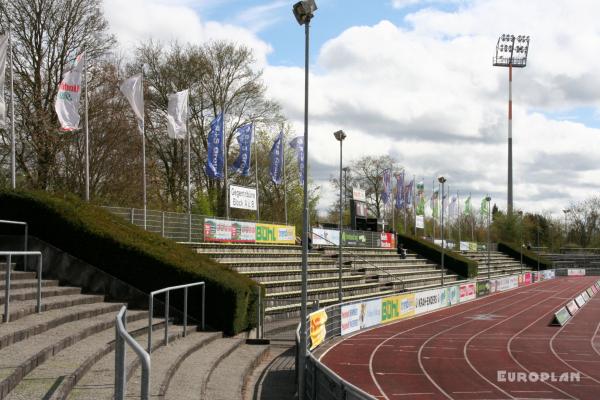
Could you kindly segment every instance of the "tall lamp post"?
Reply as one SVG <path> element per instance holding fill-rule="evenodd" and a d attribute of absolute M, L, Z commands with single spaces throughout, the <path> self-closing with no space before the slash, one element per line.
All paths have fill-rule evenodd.
<path fill-rule="evenodd" d="M 346 137 L 346 135 L 343 130 L 339 130 L 334 133 L 334 137 L 340 142 L 340 157 L 339 180 L 339 225 L 338 261 L 339 263 L 338 274 L 338 302 L 341 303 L 343 299 L 342 292 L 342 266 L 343 262 L 342 245 L 342 241 L 343 209 L 343 195 L 342 178 L 343 166 L 342 168 L 343 160 L 343 145 L 342 147 L 343 141 Z"/>
<path fill-rule="evenodd" d="M 298 367 L 297 375 L 298 379 L 298 400 L 304 400 L 305 376 L 305 368 L 307 345 L 306 321 L 307 317 L 307 286 L 308 252 L 308 233 L 309 225 L 308 218 L 309 214 L 308 209 L 308 108 L 309 102 L 308 98 L 309 80 L 309 44 L 310 22 L 317 7 L 314 0 L 305 0 L 297 2 L 293 6 L 293 13 L 298 23 L 305 26 L 305 79 L 304 124 L 303 150 L 304 156 L 303 174 L 304 178 L 303 187 L 303 220 L 302 243 L 302 269 L 300 331 L 300 335 Z"/>
<path fill-rule="evenodd" d="M 524 247 L 523 238 L 523 213 L 524 212 L 520 211 L 518 212 L 520 219 L 520 272 L 522 275 L 523 271 L 523 245 Z"/>
<path fill-rule="evenodd" d="M 508 67 L 509 71 L 509 93 L 508 116 L 508 169 L 507 210 L 509 215 L 512 214 L 513 206 L 513 185 L 512 162 L 512 68 L 522 68 L 526 67 L 530 38 L 529 36 L 521 35 L 516 36 L 509 34 L 504 34 L 499 37 L 496 48 L 496 53 L 493 59 L 493 66 Z"/>
<path fill-rule="evenodd" d="M 441 279 L 441 285 L 444 286 L 445 265 L 444 254 L 445 256 L 444 239 L 444 205 L 442 200 L 441 220 L 441 239 L 442 243 L 441 262 L 441 268 L 442 272 Z M 441 185 L 442 195 L 442 199 L 444 195 L 444 185 L 446 181 L 445 177 L 441 176 L 438 177 L 438 181 Z"/>
<path fill-rule="evenodd" d="M 488 212 L 487 237 L 487 249 L 488 255 L 487 259 L 488 275 L 488 280 L 492 279 L 491 278 L 491 240 L 490 232 L 491 218 L 491 209 L 490 205 L 491 201 L 491 197 L 487 196 L 485 199 L 487 203 L 488 207 L 487 206 Z"/>

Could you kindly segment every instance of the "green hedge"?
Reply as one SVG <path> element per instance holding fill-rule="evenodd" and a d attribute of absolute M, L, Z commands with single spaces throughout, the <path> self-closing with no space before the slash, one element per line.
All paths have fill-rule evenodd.
<path fill-rule="evenodd" d="M 396 239 L 403 243 L 405 248 L 418 254 L 436 263 L 441 264 L 441 247 L 434 244 L 428 241 L 410 236 L 398 234 Z M 457 253 L 447 250 L 444 254 L 444 261 L 445 267 L 463 278 L 472 278 L 477 276 L 478 270 L 477 264 L 476 262 Z"/>
<path fill-rule="evenodd" d="M 25 221 L 29 223 L 30 234 L 106 272 L 147 293 L 160 288 L 197 281 L 206 281 L 206 320 L 207 324 L 228 334 L 236 334 L 253 326 L 255 321 L 256 283 L 231 270 L 218 265 L 206 257 L 195 253 L 190 249 L 152 233 L 147 232 L 108 212 L 99 207 L 88 204 L 72 196 L 57 198 L 45 192 L 0 191 L 0 218 Z M 198 301 L 193 303 L 190 296 L 190 313 L 198 318 L 200 314 Z"/>
<path fill-rule="evenodd" d="M 540 269 L 552 269 L 553 267 L 552 262 L 551 262 L 540 256 L 536 253 L 526 249 L 527 248 L 522 248 L 523 259 L 523 263 L 527 265 L 533 269 L 537 269 L 538 261 L 539 260 Z M 498 242 L 498 251 L 499 251 L 519 260 L 520 258 L 520 250 L 519 245 L 515 244 L 511 244 L 506 242 Z"/>

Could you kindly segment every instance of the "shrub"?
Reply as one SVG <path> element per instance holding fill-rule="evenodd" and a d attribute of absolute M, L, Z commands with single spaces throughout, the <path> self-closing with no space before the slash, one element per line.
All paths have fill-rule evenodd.
<path fill-rule="evenodd" d="M 527 265 L 533 269 L 537 269 L 538 261 L 539 260 L 540 269 L 553 269 L 552 263 L 536 253 L 526 249 L 527 248 L 522 248 L 523 259 L 523 263 Z M 514 258 L 520 259 L 520 249 L 518 244 L 513 244 L 505 242 L 498 242 L 498 251 L 506 254 Z"/>
<path fill-rule="evenodd" d="M 0 191 L 0 218 L 24 221 L 28 222 L 30 234 L 66 252 L 147 293 L 164 287 L 197 281 L 206 281 L 206 323 L 228 334 L 235 334 L 251 327 L 255 320 L 256 283 L 247 278 L 217 264 L 205 256 L 194 253 L 191 249 L 139 228 L 118 217 L 112 215 L 101 208 L 84 202 L 72 196 L 58 198 L 44 192 Z M 200 314 L 199 302 L 192 303 L 192 291 L 190 291 L 190 313 L 199 320 Z"/>
<path fill-rule="evenodd" d="M 442 248 L 428 241 L 410 236 L 399 234 L 397 240 L 403 243 L 404 247 L 436 263 L 441 264 L 441 252 Z M 465 278 L 472 278 L 477 276 L 478 270 L 477 264 L 476 262 L 457 253 L 447 250 L 444 254 L 444 264 L 447 269 L 452 271 L 458 275 Z"/>

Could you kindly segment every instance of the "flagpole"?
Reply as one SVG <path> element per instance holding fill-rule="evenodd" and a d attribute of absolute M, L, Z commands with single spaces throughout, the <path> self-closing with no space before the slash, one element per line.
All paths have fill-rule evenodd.
<path fill-rule="evenodd" d="M 414 229 L 414 233 L 415 239 L 417 236 L 416 217 L 416 175 L 413 175 L 412 195 L 413 199 L 413 213 Z"/>
<path fill-rule="evenodd" d="M 404 217 L 404 234 L 407 234 L 407 200 L 405 196 L 404 187 L 405 183 L 405 171 L 403 171 L 403 180 L 402 194 L 403 201 L 404 211 L 403 209 Z"/>
<path fill-rule="evenodd" d="M 88 91 L 87 68 L 87 53 L 84 49 L 83 55 L 83 59 L 84 63 L 83 67 L 84 73 L 84 85 L 85 91 L 84 96 L 85 118 L 85 200 L 89 202 L 90 200 L 90 177 L 89 146 L 89 135 L 88 112 Z"/>
<path fill-rule="evenodd" d="M 396 195 L 395 197 L 392 189 L 392 203 L 391 201 L 392 209 L 392 230 L 396 229 L 395 228 L 395 206 L 394 204 Z M 396 183 L 396 191 L 398 191 L 398 186 Z M 340 188 L 342 184 L 340 180 Z M 395 176 L 396 182 L 397 184 L 397 180 Z M 392 188 L 393 190 L 393 185 Z M 396 204 L 397 206 L 397 201 Z"/>
<path fill-rule="evenodd" d="M 469 194 L 470 218 L 471 216 L 471 241 L 474 242 L 474 219 L 471 207 L 471 199 L 472 201 L 471 195 L 471 191 Z"/>
<path fill-rule="evenodd" d="M 450 202 L 450 197 L 449 199 L 450 189 L 450 185 L 448 185 L 446 190 L 448 195 L 446 198 L 446 206 L 444 206 L 444 197 L 442 197 L 442 207 L 448 207 L 442 211 L 446 212 L 446 214 L 448 217 L 448 219 L 446 227 L 446 232 L 443 234 L 447 241 L 449 237 L 450 238 L 451 231 L 450 206 L 449 208 Z"/>
<path fill-rule="evenodd" d="M 458 218 L 458 238 L 459 250 L 460 252 L 461 233 L 461 216 L 460 197 L 460 193 L 461 192 L 457 191 L 457 198 Z"/>
<path fill-rule="evenodd" d="M 188 202 L 187 207 L 188 211 L 191 215 L 192 210 L 191 191 L 191 134 L 189 130 L 188 123 L 189 110 L 186 111 L 186 118 L 185 122 L 187 137 L 187 198 Z M 188 108 L 189 109 L 189 105 Z"/>
<path fill-rule="evenodd" d="M 224 181 L 225 189 L 226 211 L 226 218 L 229 219 L 230 212 L 229 205 L 229 199 L 228 176 L 228 166 L 227 147 L 226 143 L 227 139 L 227 135 L 224 128 L 223 128 L 223 141 L 222 145 L 223 149 L 224 167 Z M 224 113 L 222 117 L 224 119 Z M 224 127 L 224 121 L 223 122 L 223 127 Z"/>
<path fill-rule="evenodd" d="M 285 148 L 285 141 L 283 133 L 283 126 L 282 129 L 282 138 L 283 144 L 282 149 L 283 147 L 282 156 L 282 161 L 284 192 L 284 211 L 285 223 L 287 226 L 288 220 L 287 199 L 287 184 L 286 179 Z"/>
<path fill-rule="evenodd" d="M 12 46 L 12 26 L 9 20 L 8 43 L 8 50 L 10 58 L 10 88 L 11 110 L 11 186 L 13 190 L 16 189 L 16 151 L 15 132 L 14 111 L 15 107 L 14 98 L 14 91 L 13 82 L 14 78 Z"/>
<path fill-rule="evenodd" d="M 146 155 L 145 132 L 145 111 L 143 106 L 142 109 L 142 150 L 143 172 L 143 210 L 144 226 L 144 230 L 148 229 L 147 228 L 147 195 L 146 172 Z M 141 86 L 142 100 L 144 95 L 144 67 L 142 63 L 141 70 Z"/>
<path fill-rule="evenodd" d="M 254 146 L 255 168 L 256 193 L 257 199 L 256 212 L 256 216 L 257 222 L 260 221 L 260 199 L 259 192 L 258 169 L 258 164 L 257 143 L 257 139 L 255 135 L 255 126 L 253 122 L 252 126 L 253 132 Z"/>
<path fill-rule="evenodd" d="M 435 215 L 435 204 L 433 204 L 432 207 L 432 218 L 433 224 L 432 237 L 434 244 L 435 242 L 435 224 L 436 220 Z M 435 192 L 435 181 L 436 180 L 432 179 L 432 198 Z M 437 202 L 437 199 L 434 199 L 434 203 Z M 439 197 L 439 193 L 438 191 L 438 195 Z"/>

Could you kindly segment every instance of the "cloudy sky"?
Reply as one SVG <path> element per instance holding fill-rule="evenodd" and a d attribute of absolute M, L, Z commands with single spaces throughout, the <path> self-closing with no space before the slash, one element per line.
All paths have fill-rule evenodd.
<path fill-rule="evenodd" d="M 532 36 L 527 67 L 513 70 L 513 95 L 514 204 L 517 209 L 558 212 L 570 203 L 597 194 L 600 180 L 600 32 L 600 3 L 596 0 L 374 0 L 316 0 L 319 8 L 311 25 L 311 78 L 309 147 L 311 176 L 321 188 L 321 209 L 327 209 L 335 195 L 326 182 L 332 173 L 337 175 L 339 146 L 331 133 L 341 128 L 349 135 L 344 144 L 344 158 L 348 161 L 366 155 L 392 154 L 411 176 L 424 177 L 429 192 L 432 177 L 445 174 L 452 191 L 471 192 L 476 199 L 489 192 L 500 208 L 506 208 L 508 69 L 491 66 L 499 34 L 508 33 Z M 270 96 L 279 102 L 299 135 L 303 132 L 303 102 L 304 30 L 294 20 L 291 10 L 294 1 L 222 0 L 105 0 L 105 15 L 124 49 L 144 39 L 201 43 L 211 39 L 228 39 L 253 47 Z"/>

